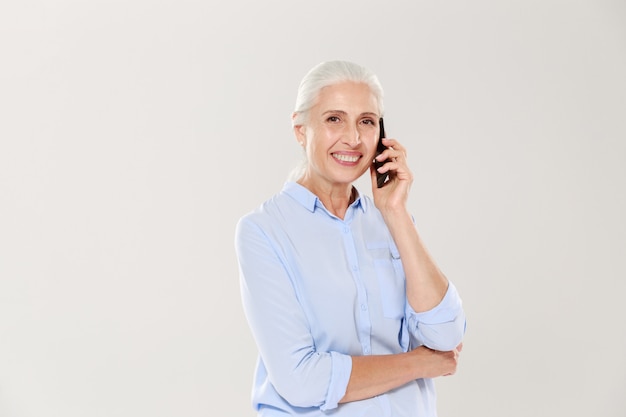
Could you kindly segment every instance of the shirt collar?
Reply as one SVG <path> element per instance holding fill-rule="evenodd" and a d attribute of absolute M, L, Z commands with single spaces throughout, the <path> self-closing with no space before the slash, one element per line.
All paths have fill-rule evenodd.
<path fill-rule="evenodd" d="M 318 197 L 305 187 L 293 181 L 287 181 L 283 187 L 283 192 L 295 199 L 300 204 L 308 210 L 314 212 L 317 206 L 323 206 Z M 360 208 L 364 213 L 366 210 L 365 204 L 363 204 L 361 193 L 356 189 L 357 196 L 355 200 L 349 207 Z"/>

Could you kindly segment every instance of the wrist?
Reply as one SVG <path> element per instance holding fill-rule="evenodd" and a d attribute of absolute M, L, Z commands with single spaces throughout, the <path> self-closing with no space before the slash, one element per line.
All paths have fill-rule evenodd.
<path fill-rule="evenodd" d="M 381 210 L 381 213 L 388 227 L 393 227 L 394 224 L 405 224 L 408 220 L 408 222 L 412 223 L 412 217 L 404 205 L 400 207 L 388 207 Z"/>

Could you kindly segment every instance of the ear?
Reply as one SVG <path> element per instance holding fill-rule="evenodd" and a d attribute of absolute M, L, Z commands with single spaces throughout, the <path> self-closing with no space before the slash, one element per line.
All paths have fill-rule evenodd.
<path fill-rule="evenodd" d="M 300 145 L 304 147 L 306 146 L 306 130 L 304 125 L 294 125 L 293 128 L 295 136 Z M 297 114 L 295 111 L 292 115 L 292 120 L 296 119 Z"/>

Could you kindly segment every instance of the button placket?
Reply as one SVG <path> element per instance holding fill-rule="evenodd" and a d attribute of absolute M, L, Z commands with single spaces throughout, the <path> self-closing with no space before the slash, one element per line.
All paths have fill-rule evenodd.
<path fill-rule="evenodd" d="M 348 260 L 357 292 L 357 305 L 359 306 L 360 312 L 356 317 L 358 335 L 363 354 L 368 355 L 371 353 L 371 319 L 369 313 L 369 309 L 366 290 L 360 272 L 357 254 L 353 236 L 351 230 L 348 226 L 344 225 L 342 230 L 343 234 L 344 247 L 345 247 Z"/>

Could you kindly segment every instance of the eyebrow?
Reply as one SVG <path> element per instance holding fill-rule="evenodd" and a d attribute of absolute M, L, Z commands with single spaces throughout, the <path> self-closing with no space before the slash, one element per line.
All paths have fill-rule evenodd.
<path fill-rule="evenodd" d="M 328 110 L 324 112 L 323 111 L 322 115 L 325 115 L 329 113 L 339 113 L 337 114 L 347 115 L 347 112 L 346 112 L 342 110 Z M 364 112 L 359 115 L 360 116 L 364 116 L 379 117 L 376 113 L 372 112 Z"/>

